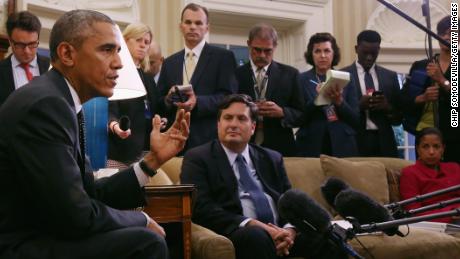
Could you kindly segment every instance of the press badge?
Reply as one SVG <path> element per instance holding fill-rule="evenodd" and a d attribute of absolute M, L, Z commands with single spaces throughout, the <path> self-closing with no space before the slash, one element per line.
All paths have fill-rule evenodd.
<path fill-rule="evenodd" d="M 329 122 L 333 122 L 338 120 L 338 117 L 336 113 L 335 106 L 333 105 L 323 106 L 323 110 L 325 113 L 326 117 Z"/>

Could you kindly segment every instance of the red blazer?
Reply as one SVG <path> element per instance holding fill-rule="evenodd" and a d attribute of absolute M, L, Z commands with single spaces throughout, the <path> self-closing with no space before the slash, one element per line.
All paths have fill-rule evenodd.
<path fill-rule="evenodd" d="M 427 167 L 421 162 L 417 160 L 416 164 L 406 167 L 402 171 L 400 179 L 400 189 L 401 199 L 407 199 L 415 196 L 424 194 L 456 185 L 460 185 L 460 165 L 457 163 L 441 163 L 439 171 L 434 170 Z M 460 191 L 456 191 L 433 197 L 423 201 L 410 204 L 405 206 L 406 211 L 407 210 L 418 208 L 451 199 L 460 197 Z M 448 211 L 455 208 L 460 208 L 460 203 L 447 206 L 445 208 L 437 209 L 418 214 L 421 215 L 432 214 L 438 212 Z M 433 221 L 450 223 L 453 218 L 448 217 L 431 220 Z"/>

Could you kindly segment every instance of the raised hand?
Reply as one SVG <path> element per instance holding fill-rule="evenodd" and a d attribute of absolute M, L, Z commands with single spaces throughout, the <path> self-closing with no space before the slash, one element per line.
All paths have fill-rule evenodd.
<path fill-rule="evenodd" d="M 162 125 L 160 116 L 156 115 L 153 119 L 152 123 L 153 127 L 150 137 L 150 152 L 143 158 L 151 169 L 157 169 L 164 163 L 171 158 L 175 156 L 178 152 L 182 150 L 189 135 L 190 117 L 190 113 L 181 109 L 176 113 L 176 118 L 172 126 L 165 132 L 160 132 Z"/>

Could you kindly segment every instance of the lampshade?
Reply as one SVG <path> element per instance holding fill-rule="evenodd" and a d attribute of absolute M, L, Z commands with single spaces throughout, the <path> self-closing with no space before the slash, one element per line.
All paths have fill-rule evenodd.
<path fill-rule="evenodd" d="M 109 99 L 110 101 L 115 100 L 129 99 L 144 96 L 146 92 L 145 88 L 137 70 L 124 38 L 120 29 L 117 24 L 117 31 L 119 35 L 121 44 L 121 49 L 119 54 L 123 65 L 122 69 L 118 70 L 118 74 L 117 83 L 114 89 L 114 93 Z"/>

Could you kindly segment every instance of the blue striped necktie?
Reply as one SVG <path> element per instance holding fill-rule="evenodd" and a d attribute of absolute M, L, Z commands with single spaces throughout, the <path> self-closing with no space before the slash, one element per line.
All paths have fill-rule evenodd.
<path fill-rule="evenodd" d="M 252 201 L 253 201 L 256 212 L 257 218 L 260 221 L 266 223 L 274 223 L 274 219 L 273 215 L 268 199 L 263 191 L 263 189 L 259 187 L 251 176 L 250 177 L 250 172 L 247 164 L 244 158 L 241 154 L 238 154 L 236 161 L 238 169 L 240 176 L 239 180 L 242 185 L 244 191 L 248 192 Z"/>

